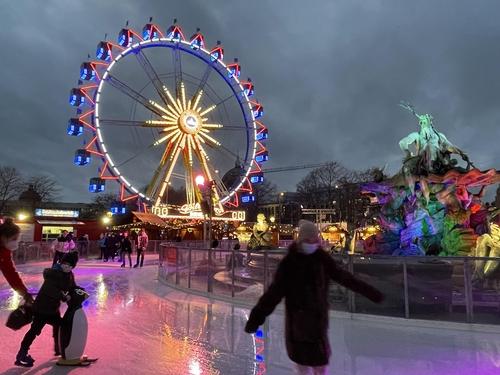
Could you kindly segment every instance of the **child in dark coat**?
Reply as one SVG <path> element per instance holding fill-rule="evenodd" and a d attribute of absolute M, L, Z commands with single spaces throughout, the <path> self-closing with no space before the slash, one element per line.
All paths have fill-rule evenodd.
<path fill-rule="evenodd" d="M 54 347 L 55 355 L 60 355 L 59 342 L 59 330 L 61 318 L 59 309 L 62 301 L 68 301 L 68 292 L 76 286 L 72 269 L 76 266 L 78 259 L 78 254 L 75 252 L 71 252 L 64 255 L 58 264 L 51 268 L 45 269 L 43 273 L 44 282 L 33 304 L 33 321 L 29 330 L 25 335 L 21 343 L 20 349 L 16 357 L 15 365 L 26 367 L 33 367 L 34 360 L 28 353 L 29 349 L 35 338 L 39 335 L 46 324 L 52 325 L 53 329 Z"/>
<path fill-rule="evenodd" d="M 284 296 L 285 300 L 285 333 L 287 353 L 290 359 L 296 363 L 299 374 L 307 374 L 311 371 L 315 374 L 326 374 L 330 355 L 330 347 L 328 337 L 329 310 L 328 301 L 328 292 L 330 279 L 378 303 L 383 300 L 383 295 L 378 290 L 338 267 L 335 262 L 320 246 L 319 232 L 314 223 L 303 220 L 300 223 L 298 240 L 289 247 L 289 252 L 280 263 L 271 285 L 252 310 L 245 328 L 246 333 L 254 333 L 264 322 L 266 317 L 271 314 Z"/>

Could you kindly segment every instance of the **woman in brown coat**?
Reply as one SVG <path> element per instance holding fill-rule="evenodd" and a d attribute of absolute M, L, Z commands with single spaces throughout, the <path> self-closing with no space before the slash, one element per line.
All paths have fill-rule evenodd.
<path fill-rule="evenodd" d="M 298 240 L 289 247 L 289 252 L 280 263 L 271 285 L 252 310 L 245 328 L 246 333 L 254 333 L 264 322 L 266 317 L 271 314 L 284 296 L 285 300 L 285 333 L 287 353 L 290 359 L 297 364 L 298 374 L 307 374 L 312 370 L 314 374 L 326 374 L 330 354 L 330 347 L 328 339 L 328 292 L 330 280 L 333 280 L 357 293 L 361 294 L 373 301 L 379 303 L 383 300 L 383 294 L 373 287 L 355 277 L 350 273 L 339 268 L 334 261 L 320 246 L 319 232 L 314 223 L 302 220 L 300 224 Z"/>

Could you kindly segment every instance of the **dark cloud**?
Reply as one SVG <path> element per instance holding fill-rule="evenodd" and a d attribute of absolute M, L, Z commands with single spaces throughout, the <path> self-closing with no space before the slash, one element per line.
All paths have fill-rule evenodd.
<path fill-rule="evenodd" d="M 498 19 L 500 4 L 496 1 L 471 2 L 454 0 L 398 1 L 225 1 L 221 0 L 145 1 L 31 1 L 1 2 L 2 23 L 0 37 L 2 52 L 0 75 L 1 164 L 17 165 L 27 174 L 47 173 L 57 179 L 64 188 L 63 197 L 68 200 L 88 200 L 87 181 L 95 172 L 96 166 L 80 169 L 72 165 L 72 156 L 78 142 L 65 135 L 65 124 L 73 112 L 67 101 L 69 90 L 76 83 L 79 66 L 89 53 L 93 55 L 98 41 L 107 33 L 114 38 L 127 19 L 139 30 L 151 15 L 164 27 L 176 16 L 188 35 L 198 26 L 202 28 L 210 44 L 222 39 L 228 58 L 239 57 L 243 67 L 243 75 L 253 77 L 258 97 L 266 107 L 265 121 L 270 130 L 269 146 L 271 155 L 268 167 L 296 165 L 335 159 L 354 169 L 387 164 L 390 171 L 398 169 L 401 157 L 397 140 L 418 128 L 415 119 L 396 105 L 402 99 L 412 102 L 419 111 L 433 113 L 437 128 L 453 142 L 467 152 L 480 168 L 500 168 L 500 109 L 498 105 L 500 89 L 500 26 Z M 268 175 L 283 189 L 292 189 L 305 171 Z"/>

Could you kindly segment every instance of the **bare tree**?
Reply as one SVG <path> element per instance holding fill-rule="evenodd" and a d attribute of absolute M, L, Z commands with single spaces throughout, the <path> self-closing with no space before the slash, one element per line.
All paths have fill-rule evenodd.
<path fill-rule="evenodd" d="M 277 186 L 269 180 L 265 180 L 261 184 L 257 184 L 253 186 L 253 194 L 256 199 L 256 203 L 259 204 L 269 203 L 276 200 L 277 192 Z"/>
<path fill-rule="evenodd" d="M 0 166 L 0 213 L 4 213 L 3 212 L 8 201 L 12 200 L 17 198 L 22 189 L 23 185 L 22 177 L 18 170 L 14 167 Z"/>
<path fill-rule="evenodd" d="M 48 202 L 52 201 L 57 198 L 61 190 L 57 182 L 52 178 L 48 176 L 33 176 L 28 179 L 25 184 L 33 186 L 33 190 L 38 193 L 40 197 L 42 202 Z"/>
<path fill-rule="evenodd" d="M 308 173 L 297 185 L 297 191 L 299 195 L 299 199 L 306 207 L 316 207 L 316 208 L 329 206 L 336 196 L 336 190 L 339 186 L 341 184 L 351 178 L 353 173 L 337 162 L 331 162 L 326 165 L 315 169 Z"/>

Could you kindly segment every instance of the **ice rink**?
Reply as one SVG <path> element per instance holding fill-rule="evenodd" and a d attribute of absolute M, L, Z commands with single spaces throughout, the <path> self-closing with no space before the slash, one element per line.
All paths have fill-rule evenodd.
<path fill-rule="evenodd" d="M 5 374 L 193 374 L 293 374 L 293 366 L 286 354 L 283 337 L 283 317 L 280 309 L 274 313 L 261 338 L 246 334 L 242 329 L 250 310 L 173 290 L 157 281 L 157 266 L 150 265 L 141 269 L 120 268 L 118 263 L 102 263 L 81 261 L 75 271 L 76 282 L 92 294 L 85 307 L 90 329 L 86 353 L 100 360 L 88 368 L 62 368 L 55 366 L 56 359 L 53 355 L 51 329 L 47 326 L 29 351 L 36 360 L 34 368 L 28 369 L 14 366 L 14 358 L 27 327 L 15 332 L 1 325 L 0 373 Z M 341 375 L 434 375 L 460 374 L 475 375 L 500 374 L 500 328 L 488 326 L 471 328 L 466 325 L 430 324 L 425 327 L 401 320 L 357 317 L 353 320 L 347 313 L 333 313 L 329 333 L 333 351 L 329 373 Z M 10 310 L 17 306 L 18 301 L 4 280 L 0 275 L 0 317 L 4 323 Z M 48 262 L 18 266 L 31 290 L 37 291 L 41 283 L 41 272 Z"/>

